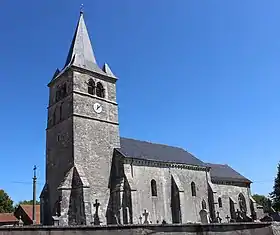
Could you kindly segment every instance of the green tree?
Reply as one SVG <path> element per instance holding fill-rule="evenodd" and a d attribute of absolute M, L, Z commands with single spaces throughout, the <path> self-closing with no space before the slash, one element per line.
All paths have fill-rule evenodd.
<path fill-rule="evenodd" d="M 33 200 L 22 200 L 24 201 L 19 201 L 15 206 L 15 210 L 20 204 L 29 205 L 33 205 Z M 36 201 L 36 205 L 40 205 L 40 202 L 38 201 Z"/>
<path fill-rule="evenodd" d="M 270 196 L 272 199 L 272 204 L 273 208 L 277 211 L 280 211 L 280 164 L 279 162 L 277 169 L 277 174 L 274 181 L 274 185 L 273 190 L 270 195 Z"/>
<path fill-rule="evenodd" d="M 22 201 L 21 201 L 17 204 L 22 204 L 33 205 L 33 200 L 24 200 Z M 36 204 L 38 205 L 41 203 L 38 201 L 36 201 Z"/>
<path fill-rule="evenodd" d="M 253 197 L 257 204 L 261 205 L 261 207 L 262 205 L 265 213 L 269 213 L 272 212 L 271 206 L 272 208 L 272 203 L 270 199 L 267 197 L 263 195 L 254 194 L 252 197 Z"/>
<path fill-rule="evenodd" d="M 14 208 L 13 207 L 13 202 L 6 192 L 4 190 L 0 189 L 0 213 L 8 213 L 13 212 Z"/>

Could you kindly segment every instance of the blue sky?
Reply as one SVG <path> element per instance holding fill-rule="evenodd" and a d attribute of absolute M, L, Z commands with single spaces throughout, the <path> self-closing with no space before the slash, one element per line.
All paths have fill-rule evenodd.
<path fill-rule="evenodd" d="M 57 67 L 61 68 L 64 64 L 78 18 L 80 3 L 84 4 L 85 18 L 99 65 L 107 61 L 118 78 L 117 89 L 119 108 L 120 131 L 123 136 L 183 147 L 204 161 L 218 163 L 227 163 L 254 182 L 252 189 L 253 193 L 268 194 L 272 188 L 280 153 L 279 145 L 280 137 L 280 17 L 279 12 L 280 2 L 271 0 L 269 4 L 260 0 L 235 1 L 145 0 L 140 1 L 90 0 L 78 1 L 54 0 L 42 1 L 28 0 L 24 1 L 10 0 L 1 2 L 0 25 L 1 29 L 0 44 L 0 87 L 0 188 L 5 189 L 14 201 L 32 199 L 32 168 L 35 163 L 38 167 L 38 195 L 43 186 L 45 171 L 45 133 L 47 113 L 48 91 L 47 85 Z"/>

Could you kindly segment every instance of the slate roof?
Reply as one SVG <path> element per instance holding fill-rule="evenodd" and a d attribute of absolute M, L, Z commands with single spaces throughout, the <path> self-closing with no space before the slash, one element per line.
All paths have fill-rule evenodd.
<path fill-rule="evenodd" d="M 108 64 L 105 63 L 102 69 L 98 66 L 96 61 L 89 34 L 85 23 L 84 16 L 83 12 L 80 12 L 80 16 L 76 28 L 71 44 L 65 64 L 61 71 L 57 70 L 54 74 L 52 80 L 53 81 L 62 74 L 70 67 L 73 65 L 99 74 L 111 77 L 117 79 L 111 70 Z"/>
<path fill-rule="evenodd" d="M 229 182 L 240 182 L 251 183 L 251 181 L 233 169 L 229 166 L 228 165 L 218 164 L 207 163 L 205 164 L 211 168 L 210 171 L 211 179 L 213 180 L 217 180 Z"/>
<path fill-rule="evenodd" d="M 183 149 L 178 147 L 174 147 L 166 145 L 153 143 L 137 140 L 125 138 L 121 138 L 120 141 L 121 148 L 117 150 L 119 150 L 124 156 L 133 158 L 150 160 L 168 162 L 178 163 L 182 163 L 191 165 L 206 166 L 203 162 L 191 154 Z"/>
<path fill-rule="evenodd" d="M 203 162 L 190 153 L 181 148 L 160 144 L 120 137 L 120 142 L 121 148 L 118 149 L 119 152 L 125 156 L 123 157 L 129 157 L 137 159 L 141 159 L 157 161 L 177 163 L 181 163 L 191 165 L 196 165 L 206 167 L 210 167 L 210 174 L 212 180 L 220 180 L 228 182 L 240 182 L 251 183 L 251 181 L 227 165 L 207 163 Z"/>
<path fill-rule="evenodd" d="M 101 74 L 105 74 L 97 65 L 93 50 L 90 39 L 84 19 L 83 14 L 81 11 L 80 16 L 75 32 L 68 55 L 66 60 L 65 67 L 71 63 L 76 66 L 90 70 Z"/>

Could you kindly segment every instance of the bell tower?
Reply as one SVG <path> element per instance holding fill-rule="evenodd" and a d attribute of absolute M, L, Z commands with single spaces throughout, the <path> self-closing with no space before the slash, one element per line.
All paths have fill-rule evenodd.
<path fill-rule="evenodd" d="M 46 182 L 41 195 L 42 224 L 51 224 L 52 215 L 59 215 L 61 225 L 76 224 L 89 224 L 93 222 L 95 210 L 94 205 L 97 199 L 99 205 L 99 220 L 106 224 L 106 212 L 110 193 L 108 187 L 112 160 L 114 148 L 118 148 L 120 144 L 118 117 L 118 106 L 116 100 L 116 77 L 112 72 L 108 64 L 104 64 L 102 69 L 97 65 L 88 32 L 85 24 L 83 11 L 81 12 L 65 64 L 62 70 L 57 69 L 49 85 L 49 93 L 48 122 L 46 133 Z"/>

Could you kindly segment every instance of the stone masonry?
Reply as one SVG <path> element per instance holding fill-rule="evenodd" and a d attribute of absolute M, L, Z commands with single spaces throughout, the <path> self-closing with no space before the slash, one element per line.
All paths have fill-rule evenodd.
<path fill-rule="evenodd" d="M 52 79 L 48 85 L 49 89 L 49 100 L 46 136 L 46 182 L 41 194 L 41 223 L 45 225 L 53 224 L 53 216 L 59 217 L 59 225 L 94 225 L 121 224 L 198 223 L 202 221 L 221 222 L 238 219 L 250 221 L 256 220 L 255 213 L 257 206 L 251 196 L 250 187 L 251 182 L 227 165 L 207 164 L 181 148 L 124 138 L 119 137 L 118 109 L 116 89 L 117 78 L 106 63 L 101 70 L 97 64 L 82 12 L 81 13 L 65 64 L 61 70 L 56 70 Z M 201 214 L 209 213 L 209 218 L 201 218 Z M 237 217 L 238 211 L 242 211 L 242 216 Z"/>

